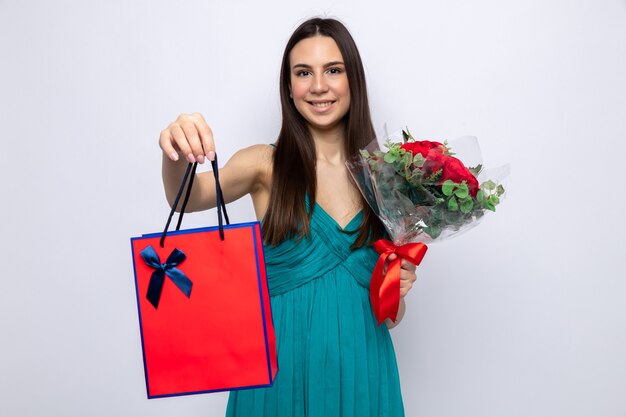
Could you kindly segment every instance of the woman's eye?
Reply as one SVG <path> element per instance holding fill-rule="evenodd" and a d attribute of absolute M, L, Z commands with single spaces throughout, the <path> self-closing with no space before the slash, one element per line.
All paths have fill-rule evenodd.
<path fill-rule="evenodd" d="M 303 71 L 298 71 L 296 74 L 298 77 L 305 76 L 310 74 L 309 71 L 307 71 L 301 70 Z"/>
<path fill-rule="evenodd" d="M 343 71 L 339 68 L 332 68 L 328 70 L 330 72 L 328 73 L 335 74 L 339 74 Z"/>

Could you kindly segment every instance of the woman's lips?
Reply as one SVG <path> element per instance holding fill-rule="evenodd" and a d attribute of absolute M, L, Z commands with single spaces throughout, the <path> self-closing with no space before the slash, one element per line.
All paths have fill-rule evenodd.
<path fill-rule="evenodd" d="M 322 113 L 328 111 L 332 106 L 335 102 L 336 101 L 327 100 L 329 101 L 309 101 L 308 104 L 312 107 L 315 112 Z"/>

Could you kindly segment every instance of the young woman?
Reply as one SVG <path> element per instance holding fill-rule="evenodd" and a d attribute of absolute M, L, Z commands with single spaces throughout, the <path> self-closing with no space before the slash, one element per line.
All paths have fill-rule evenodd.
<path fill-rule="evenodd" d="M 280 95 L 282 107 L 282 126 L 275 145 L 255 145 L 237 152 L 219 172 L 226 203 L 251 194 L 257 218 L 262 221 L 268 279 L 277 344 L 279 368 L 273 387 L 231 392 L 228 405 L 227 416 L 289 416 L 327 417 L 340 416 L 404 416 L 397 365 L 389 331 L 404 316 L 404 298 L 415 280 L 415 267 L 403 260 L 401 275 L 401 306 L 396 323 L 377 326 L 369 300 L 369 279 L 378 256 L 370 244 L 383 235 L 384 229 L 351 180 L 344 161 L 375 138 L 370 115 L 363 67 L 356 45 L 346 28 L 337 20 L 316 18 L 304 22 L 292 35 L 284 51 L 280 79 Z M 181 115 L 160 134 L 160 145 L 163 151 L 163 180 L 168 201 L 172 204 L 187 162 L 202 162 L 215 157 L 212 132 L 201 114 Z M 212 173 L 197 174 L 188 207 L 190 211 L 209 209 L 217 205 Z"/>

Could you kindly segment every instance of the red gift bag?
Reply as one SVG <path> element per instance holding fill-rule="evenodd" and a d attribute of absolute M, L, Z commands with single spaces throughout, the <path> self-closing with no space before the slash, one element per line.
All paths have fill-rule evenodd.
<path fill-rule="evenodd" d="M 174 205 L 176 207 L 188 178 L 189 184 L 176 232 L 167 232 L 174 210 L 171 212 L 164 232 L 131 238 L 145 376 L 148 398 L 193 394 L 236 389 L 271 386 L 277 371 L 276 343 L 272 321 L 259 222 L 222 225 L 222 209 L 228 223 L 219 182 L 217 164 L 212 162 L 217 185 L 219 226 L 178 231 L 190 192 L 197 164 L 189 165 Z"/>

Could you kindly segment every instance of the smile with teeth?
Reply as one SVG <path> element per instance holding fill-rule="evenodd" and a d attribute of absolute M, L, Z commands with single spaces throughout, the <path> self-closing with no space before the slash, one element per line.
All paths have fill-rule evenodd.
<path fill-rule="evenodd" d="M 332 101 L 326 101 L 322 102 L 310 102 L 308 103 L 315 107 L 320 109 L 329 107 L 331 105 L 335 102 Z"/>

